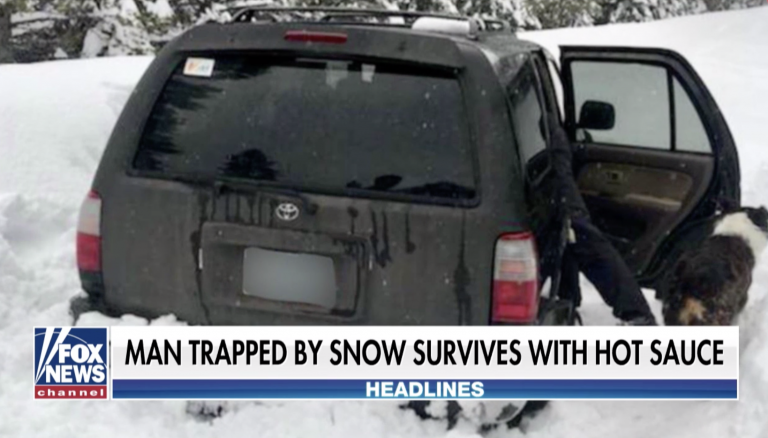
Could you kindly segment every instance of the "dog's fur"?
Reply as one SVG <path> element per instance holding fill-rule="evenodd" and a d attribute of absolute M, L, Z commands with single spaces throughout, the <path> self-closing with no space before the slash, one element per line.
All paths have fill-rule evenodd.
<path fill-rule="evenodd" d="M 666 325 L 732 325 L 746 304 L 756 260 L 768 244 L 768 211 L 763 207 L 758 208 L 742 208 L 725 213 L 716 219 L 711 235 L 699 246 L 682 254 L 676 263 L 667 282 L 665 291 L 662 297 L 664 321 Z"/>

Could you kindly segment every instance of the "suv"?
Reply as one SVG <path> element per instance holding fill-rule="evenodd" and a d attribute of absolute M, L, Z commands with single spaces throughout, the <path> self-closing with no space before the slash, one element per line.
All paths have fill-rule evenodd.
<path fill-rule="evenodd" d="M 80 215 L 77 263 L 90 306 L 110 314 L 132 313 L 150 318 L 169 313 L 193 324 L 281 324 L 466 325 L 542 323 L 541 284 L 557 274 L 564 233 L 559 233 L 559 200 L 552 199 L 549 148 L 550 119 L 559 121 L 574 143 L 575 175 L 596 223 L 612 239 L 644 286 L 654 287 L 675 255 L 694 240 L 696 225 L 713 216 L 720 199 L 739 200 L 739 170 L 736 149 L 721 112 L 694 70 L 680 55 L 666 50 L 611 47 L 561 47 L 560 67 L 541 46 L 520 39 L 501 23 L 449 16 L 369 10 L 248 8 L 238 12 L 231 23 L 196 26 L 164 47 L 144 75 L 119 117 Z"/>

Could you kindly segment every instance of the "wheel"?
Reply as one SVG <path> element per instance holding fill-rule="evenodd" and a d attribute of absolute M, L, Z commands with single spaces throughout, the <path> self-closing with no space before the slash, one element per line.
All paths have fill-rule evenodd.
<path fill-rule="evenodd" d="M 92 302 L 88 296 L 76 296 L 70 300 L 70 304 L 69 313 L 73 320 L 73 325 L 77 322 L 80 316 L 85 313 L 95 310 Z"/>
<path fill-rule="evenodd" d="M 86 294 L 76 296 L 71 299 L 70 298 L 69 313 L 73 320 L 73 326 L 77 322 L 79 318 L 83 313 L 92 312 L 98 312 L 110 317 L 118 317 L 122 315 L 104 304 L 104 300 L 98 296 L 95 297 L 91 295 Z"/>

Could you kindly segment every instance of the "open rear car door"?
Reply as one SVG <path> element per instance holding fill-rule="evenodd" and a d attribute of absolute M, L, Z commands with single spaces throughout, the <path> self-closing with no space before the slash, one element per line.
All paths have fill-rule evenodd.
<path fill-rule="evenodd" d="M 721 202 L 740 204 L 740 175 L 736 147 L 723 116 L 707 88 L 688 62 L 680 55 L 669 50 L 614 47 L 587 47 L 565 46 L 560 48 L 564 90 L 565 124 L 575 148 L 574 169 L 580 188 L 594 221 L 615 244 L 644 287 L 655 287 L 670 262 L 674 261 L 681 251 L 701 241 L 703 226 L 716 212 Z"/>

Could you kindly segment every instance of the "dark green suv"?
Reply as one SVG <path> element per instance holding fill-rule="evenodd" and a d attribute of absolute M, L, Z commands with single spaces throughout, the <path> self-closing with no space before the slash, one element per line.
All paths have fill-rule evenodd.
<path fill-rule="evenodd" d="M 253 8 L 240 11 L 231 23 L 198 25 L 169 43 L 154 60 L 128 101 L 110 139 L 82 212 L 78 238 L 78 265 L 90 306 L 111 314 L 129 313 L 150 317 L 171 313 L 192 324 L 291 324 L 462 325 L 541 323 L 541 284 L 557 273 L 562 242 L 558 199 L 552 198 L 548 120 L 560 120 L 573 141 L 577 180 L 594 219 L 624 255 L 643 285 L 653 288 L 673 256 L 687 244 L 696 244 L 687 231 L 715 213 L 719 198 L 740 199 L 737 151 L 721 112 L 697 74 L 681 56 L 666 50 L 596 47 L 561 47 L 560 68 L 541 46 L 522 40 L 501 23 L 457 17 L 382 11 Z"/>

